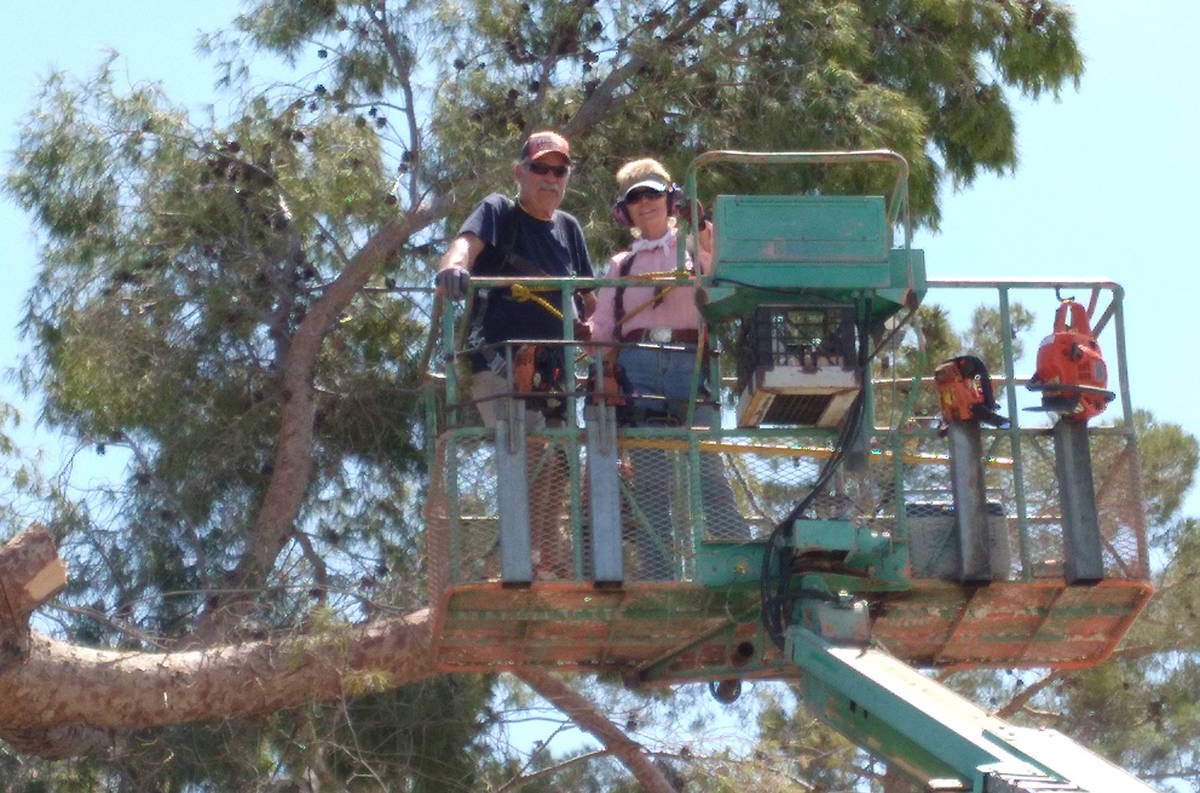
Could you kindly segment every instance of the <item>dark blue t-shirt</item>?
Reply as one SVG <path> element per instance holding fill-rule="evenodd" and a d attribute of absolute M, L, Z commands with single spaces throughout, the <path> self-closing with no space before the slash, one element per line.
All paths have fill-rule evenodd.
<path fill-rule="evenodd" d="M 495 192 L 478 204 L 461 226 L 460 233 L 472 232 L 487 244 L 474 263 L 472 274 L 486 277 L 525 276 L 566 277 L 572 276 L 593 277 L 593 271 L 580 226 L 575 216 L 557 210 L 549 221 L 540 220 L 528 214 L 515 201 Z M 516 301 L 508 289 L 492 289 L 488 296 L 487 307 L 482 319 L 482 341 L 494 344 L 509 339 L 562 339 L 564 331 L 563 321 L 535 301 Z M 517 224 L 513 252 L 536 264 L 541 273 L 522 271 L 511 266 L 505 267 L 501 250 L 509 221 Z M 543 292 L 538 294 L 562 311 L 561 293 Z M 481 357 L 475 356 L 473 368 L 480 370 L 486 366 Z M 573 315 L 568 311 L 566 315 L 569 320 Z"/>

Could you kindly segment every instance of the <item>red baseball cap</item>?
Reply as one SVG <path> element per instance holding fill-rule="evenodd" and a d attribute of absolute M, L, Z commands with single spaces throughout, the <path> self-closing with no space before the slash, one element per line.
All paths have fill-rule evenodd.
<path fill-rule="evenodd" d="M 550 153 L 559 153 L 567 159 L 568 164 L 571 163 L 568 142 L 564 137 L 553 131 L 541 131 L 531 134 L 525 143 L 521 151 L 521 160 L 535 161 Z"/>

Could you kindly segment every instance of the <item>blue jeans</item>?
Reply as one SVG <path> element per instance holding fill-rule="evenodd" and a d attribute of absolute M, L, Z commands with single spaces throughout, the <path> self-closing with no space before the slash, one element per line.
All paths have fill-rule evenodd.
<path fill-rule="evenodd" d="M 689 520 L 693 477 L 688 475 L 688 453 L 646 448 L 630 449 L 633 478 L 631 489 L 643 523 L 635 538 L 641 561 L 641 579 L 667 580 L 680 577 L 673 524 L 679 522 L 681 531 L 695 525 L 695 520 Z M 630 386 L 630 404 L 620 410 L 619 417 L 623 427 L 684 426 L 696 360 L 695 346 L 689 345 L 687 351 L 675 351 L 647 348 L 623 349 L 618 358 Z M 705 539 L 749 539 L 749 529 L 738 508 L 718 454 L 702 452 L 699 456 L 699 477 Z M 712 405 L 696 405 L 692 426 L 720 426 L 719 414 Z M 678 538 L 682 547 L 691 550 L 694 546 L 690 532 Z M 703 379 L 698 398 L 707 398 Z M 681 504 L 679 521 L 671 516 Z M 638 395 L 665 399 L 637 399 Z"/>

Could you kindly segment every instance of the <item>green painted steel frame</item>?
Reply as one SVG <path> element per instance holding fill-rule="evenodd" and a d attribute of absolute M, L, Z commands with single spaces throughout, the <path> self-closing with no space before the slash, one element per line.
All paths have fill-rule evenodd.
<path fill-rule="evenodd" d="M 902 224 L 904 238 L 902 247 L 889 252 L 879 264 L 882 269 L 866 280 L 850 275 L 856 265 L 846 268 L 836 267 L 838 256 L 826 261 L 816 257 L 808 264 L 798 264 L 778 269 L 768 280 L 796 278 L 790 285 L 777 283 L 734 286 L 722 282 L 718 275 L 699 279 L 706 294 L 706 302 L 702 309 L 711 322 L 749 313 L 757 305 L 778 302 L 796 302 L 803 294 L 806 301 L 859 302 L 867 298 L 874 299 L 873 320 L 882 321 L 906 306 L 913 307 L 919 302 L 924 276 L 924 263 L 922 253 L 911 249 L 912 232 L 908 198 L 908 164 L 902 156 L 890 150 L 819 152 L 754 152 L 719 150 L 703 153 L 692 160 L 685 174 L 685 200 L 692 204 L 692 217 L 698 217 L 698 177 L 701 170 L 722 164 L 746 164 L 773 167 L 793 165 L 801 166 L 877 164 L 895 168 L 896 174 L 892 190 L 886 201 L 884 241 L 886 248 L 891 248 L 892 230 L 898 222 Z M 815 210 L 826 203 L 845 210 L 858 202 L 875 200 L 868 196 L 746 196 L 744 200 L 758 202 L 767 208 L 789 202 L 799 202 L 798 206 L 812 205 Z M 684 249 L 678 251 L 678 271 L 684 272 Z M 743 197 L 730 196 L 735 202 Z"/>
<path fill-rule="evenodd" d="M 787 632 L 785 656 L 804 671 L 800 686 L 809 710 L 858 745 L 924 784 L 938 779 L 942 786 L 928 789 L 967 790 L 978 793 L 994 790 L 1055 790 L 1094 793 L 1119 790 L 1131 793 L 1153 793 L 1151 787 L 1055 732 L 1018 727 L 1002 721 L 947 688 L 893 658 L 866 647 L 836 646 L 810 630 L 795 626 Z"/>
<path fill-rule="evenodd" d="M 1089 315 L 1095 311 L 1100 294 L 1111 291 L 1112 300 L 1092 324 L 1096 334 L 1115 319 L 1117 352 L 1116 361 L 1122 416 L 1118 427 L 1095 429 L 1096 434 L 1115 434 L 1124 438 L 1135 457 L 1124 335 L 1121 287 L 1106 281 L 1039 281 L 925 280 L 922 252 L 912 250 L 907 195 L 907 163 L 895 152 L 765 153 L 722 151 L 704 153 L 689 165 L 685 181 L 685 200 L 696 201 L 698 170 L 722 162 L 774 165 L 801 164 L 881 163 L 897 167 L 896 182 L 887 202 L 886 222 L 889 233 L 897 222 L 904 224 L 904 248 L 889 251 L 890 280 L 887 288 L 823 288 L 797 283 L 791 300 L 850 301 L 877 321 L 908 308 L 907 321 L 927 289 L 987 289 L 996 290 L 1005 368 L 998 378 L 1004 383 L 1011 426 L 984 432 L 993 453 L 1004 442 L 1011 448 L 1011 481 L 1023 580 L 1034 580 L 1026 483 L 1029 447 L 1038 443 L 1045 430 L 1021 426 L 1018 412 L 1010 296 L 1015 290 L 1065 288 L 1090 290 Z M 867 596 L 901 592 L 910 586 L 905 573 L 905 543 L 910 535 L 909 516 L 903 506 L 907 489 L 904 451 L 907 440 L 933 438 L 937 431 L 910 423 L 923 377 L 915 375 L 908 380 L 894 420 L 886 427 L 874 427 L 882 448 L 890 451 L 896 508 L 892 536 L 884 536 L 849 521 L 800 521 L 790 546 L 842 552 L 842 569 L 805 573 L 804 581 L 818 580 L 824 590 Z M 433 336 L 441 335 L 443 372 L 429 379 L 428 438 L 433 439 L 448 424 L 450 442 L 478 443 L 489 438 L 485 429 L 462 425 L 462 389 L 453 340 L 465 338 L 466 312 L 449 310 L 441 299 L 436 302 Z M 690 580 L 713 589 L 755 582 L 764 552 L 761 542 L 727 546 L 705 543 L 705 520 L 698 481 L 689 488 L 693 557 Z M 584 516 L 580 498 L 582 480 L 579 462 L 583 439 L 577 420 L 579 395 L 568 398 L 568 427 L 544 430 L 543 435 L 568 449 L 569 520 L 573 551 L 572 580 L 584 584 Z M 709 298 L 702 311 L 710 323 L 745 314 L 762 302 L 779 300 L 779 290 L 716 283 L 711 277 L 700 277 L 699 285 Z M 701 443 L 729 437 L 777 439 L 778 431 L 708 429 L 701 431 L 622 429 L 623 439 L 683 440 L 692 479 L 696 480 Z M 471 290 L 518 284 L 535 291 L 588 289 L 638 283 L 625 279 L 479 278 L 472 280 Z M 446 493 L 450 501 L 452 570 L 459 570 L 462 536 L 458 494 L 453 484 Z M 573 360 L 584 351 L 569 322 L 563 325 L 567 355 Z M 1135 567 L 1128 570 L 1129 577 L 1144 579 L 1148 571 L 1148 555 L 1142 538 Z M 868 362 L 864 390 L 868 416 L 874 416 L 876 396 Z M 706 358 L 697 350 L 691 404 L 693 408 Z M 810 443 L 836 438 L 836 432 L 805 429 L 804 436 Z M 457 481 L 457 459 L 452 453 L 445 458 L 447 481 Z M 679 278 L 658 282 L 687 284 L 680 245 Z M 446 394 L 440 410 L 432 406 L 441 387 Z M 715 383 L 719 372 L 715 355 L 710 362 Z M 1140 482 L 1134 481 L 1135 500 L 1140 500 Z M 430 442 L 430 463 L 437 465 Z M 550 459 L 546 450 L 540 464 Z"/>
<path fill-rule="evenodd" d="M 1094 323 L 1098 333 L 1110 321 L 1115 323 L 1116 354 L 1114 364 L 1118 381 L 1120 413 L 1116 426 L 1088 428 L 1093 435 L 1118 435 L 1136 454 L 1124 338 L 1123 290 L 1114 283 L 1103 281 L 1034 281 L 930 280 L 929 285 L 932 290 L 992 290 L 997 296 L 1005 370 L 993 374 L 998 383 L 1015 386 L 1004 389 L 1011 426 L 1001 429 L 985 428 L 984 437 L 993 452 L 997 443 L 1004 442 L 1010 447 L 1016 523 L 1022 574 L 1029 581 L 1032 567 L 1028 541 L 1030 529 L 1026 488 L 1027 449 L 1030 443 L 1042 441 L 1045 428 L 1023 426 L 1015 388 L 1023 382 L 1014 372 L 1015 362 L 1010 314 L 1012 292 L 1019 290 L 1083 289 L 1092 293 L 1091 305 L 1095 306 L 1099 296 L 1111 292 L 1111 303 L 1100 311 L 1100 320 Z M 893 485 L 897 494 L 905 493 L 903 447 L 906 440 L 937 437 L 936 429 L 912 425 L 899 432 L 897 428 L 910 422 L 921 378 L 913 377 L 900 383 L 906 389 L 890 427 L 876 427 L 875 431 L 892 455 Z M 694 469 L 701 441 L 718 441 L 725 437 L 778 439 L 779 430 L 733 429 L 711 429 L 682 433 L 677 430 L 621 429 L 622 438 L 685 438 Z M 463 392 L 452 357 L 444 356 L 445 370 L 430 387 L 432 395 L 444 387 L 445 402 L 441 407 L 452 426 L 458 423 L 458 394 Z M 546 435 L 560 440 L 569 450 L 578 451 L 584 441 L 577 425 L 545 431 Z M 616 279 L 545 279 L 541 284 L 560 288 L 589 287 L 622 283 Z M 698 547 L 705 533 L 698 486 L 691 489 L 694 535 L 694 547 Z M 1135 568 L 1129 569 L 1130 578 L 1145 578 L 1148 570 L 1148 550 L 1140 548 Z M 451 432 L 465 440 L 486 438 L 483 428 L 461 426 Z M 908 515 L 903 510 L 896 514 L 895 538 L 908 537 Z M 443 312 L 443 338 L 455 338 L 455 319 L 453 311 Z M 573 536 L 578 537 L 583 528 L 578 498 L 571 505 Z M 835 438 L 835 431 L 804 429 L 805 436 L 814 441 Z M 578 493 L 581 480 L 579 466 L 572 464 L 570 471 L 572 493 Z M 870 410 L 879 381 L 869 380 L 866 396 Z M 429 437 L 435 437 L 437 410 L 429 408 Z M 497 285 L 514 279 L 476 279 L 480 286 Z M 450 505 L 451 516 L 457 516 L 459 506 L 454 501 Z M 576 412 L 568 410 L 573 425 Z M 1131 486 L 1140 489 L 1140 482 L 1134 481 Z M 445 464 L 455 465 L 452 456 Z M 447 470 L 451 481 L 455 471 Z M 697 360 L 697 368 L 706 364 Z"/>
<path fill-rule="evenodd" d="M 1064 290 L 1083 290 L 1089 293 L 1088 312 L 1090 316 L 1098 310 L 1101 296 L 1108 294 L 1109 302 L 1092 323 L 1093 334 L 1099 336 L 1110 320 L 1115 323 L 1116 363 L 1120 416 L 1113 426 L 1089 427 L 1090 436 L 1114 435 L 1123 439 L 1136 458 L 1136 445 L 1126 352 L 1124 317 L 1124 289 L 1112 281 L 1082 279 L 993 281 L 981 279 L 932 279 L 926 282 L 929 290 L 987 290 L 996 292 L 1000 326 L 998 336 L 1002 343 L 1004 370 L 992 375 L 998 393 L 1004 388 L 1009 426 L 1000 429 L 984 428 L 984 438 L 992 440 L 992 450 L 1001 439 L 1009 442 L 1012 463 L 1015 513 L 1018 525 L 1019 552 L 1026 581 L 1032 578 L 1030 549 L 1028 545 L 1030 530 L 1026 484 L 1027 454 L 1030 444 L 1046 436 L 1046 427 L 1023 426 L 1016 388 L 1029 380 L 1015 374 L 1014 331 L 1012 326 L 1011 297 L 1013 292 L 1028 290 L 1054 290 L 1056 295 Z M 1140 525 L 1137 569 L 1130 570 L 1127 577 L 1145 580 L 1149 575 L 1148 548 L 1144 541 L 1145 525 Z M 897 450 L 905 437 L 935 437 L 937 430 L 915 428 L 903 434 L 891 427 L 892 448 Z M 898 426 L 911 419 L 916 389 L 912 388 L 905 406 L 905 411 L 894 424 Z M 1144 503 L 1140 477 L 1134 476 L 1130 481 L 1134 503 Z M 907 514 L 899 514 L 897 532 L 907 537 Z M 897 468 L 897 493 L 903 492 L 901 470 Z M 926 362 L 925 371 L 932 371 L 932 362 Z"/>
<path fill-rule="evenodd" d="M 810 630 L 795 628 L 788 631 L 785 655 L 803 671 L 801 686 L 806 704 L 813 713 L 860 746 L 919 780 L 955 778 L 970 785 L 973 793 L 984 793 L 985 774 L 1000 763 L 1017 761 L 1010 752 L 978 735 L 968 735 L 898 695 L 885 684 L 861 673 L 834 654 L 832 645 Z M 1015 770 L 1028 771 L 1033 769 L 1022 763 Z"/>

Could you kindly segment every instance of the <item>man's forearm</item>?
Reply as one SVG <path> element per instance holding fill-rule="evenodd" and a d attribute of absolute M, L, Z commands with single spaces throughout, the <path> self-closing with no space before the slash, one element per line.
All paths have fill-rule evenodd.
<path fill-rule="evenodd" d="M 470 271 L 475 260 L 483 247 L 482 240 L 477 247 L 472 242 L 479 239 L 473 235 L 462 234 L 452 240 L 439 265 L 439 270 L 444 270 L 450 268 L 459 268 Z"/>

